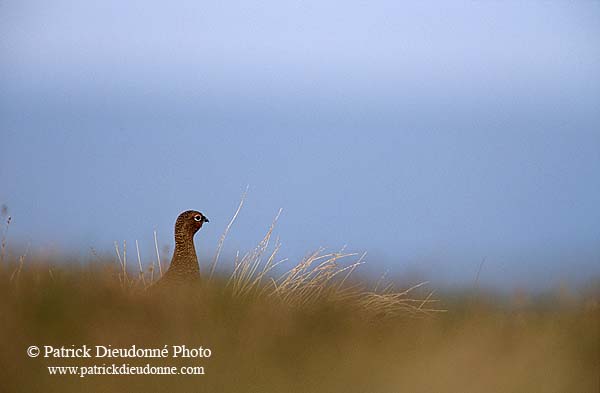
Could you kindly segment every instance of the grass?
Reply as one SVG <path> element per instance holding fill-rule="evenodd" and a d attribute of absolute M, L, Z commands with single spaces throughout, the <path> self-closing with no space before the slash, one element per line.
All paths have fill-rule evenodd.
<path fill-rule="evenodd" d="M 435 307 L 436 300 L 432 298 L 433 292 L 428 293 L 423 299 L 410 298 L 413 290 L 424 286 L 425 282 L 400 291 L 395 291 L 391 282 L 382 289 L 378 283 L 373 289 L 367 288 L 359 282 L 352 280 L 351 276 L 355 269 L 364 263 L 365 254 L 361 255 L 340 251 L 327 254 L 324 248 L 320 248 L 277 276 L 277 271 L 282 269 L 289 260 L 279 258 L 278 254 L 281 245 L 278 240 L 272 241 L 273 232 L 281 213 L 280 209 L 263 238 L 254 249 L 240 257 L 236 256 L 231 271 L 220 271 L 221 277 L 215 277 L 215 273 L 226 237 L 245 201 L 245 193 L 241 199 L 238 207 L 219 240 L 213 261 L 204 273 L 204 280 L 208 285 L 215 279 L 224 281 L 224 289 L 233 297 L 268 297 L 290 306 L 309 306 L 324 301 L 335 303 L 341 303 L 362 309 L 371 314 L 385 317 L 404 314 L 417 315 L 426 315 L 446 311 Z M 139 288 L 146 289 L 162 276 L 163 272 L 156 233 L 154 232 L 155 245 L 158 274 L 155 274 L 154 261 L 147 270 L 143 268 L 138 245 L 136 240 L 137 270 L 134 274 L 130 271 L 127 260 L 127 242 L 120 247 L 116 241 L 114 245 L 119 269 L 117 277 L 121 287 L 127 290 Z M 352 262 L 344 263 L 351 258 L 358 258 Z"/>
<path fill-rule="evenodd" d="M 203 284 L 193 290 L 166 295 L 149 293 L 144 289 L 160 276 L 161 267 L 144 269 L 136 247 L 132 264 L 126 244 L 118 248 L 117 261 L 99 258 L 93 263 L 66 262 L 41 258 L 4 256 L 0 268 L 0 392 L 131 392 L 136 391 L 259 392 L 599 392 L 600 321 L 597 290 L 575 296 L 551 294 L 538 298 L 503 299 L 481 293 L 443 293 L 433 296 L 423 283 L 401 291 L 379 282 L 369 286 L 353 275 L 365 259 L 344 252 L 330 253 L 319 250 L 285 270 L 286 261 L 278 257 L 279 243 L 272 239 L 273 225 L 255 249 L 218 268 L 220 244 L 211 265 L 205 268 Z M 156 348 L 174 345 L 211 348 L 211 358 L 141 359 L 132 358 L 76 359 L 28 358 L 26 351 L 30 345 L 77 346 L 97 346 Z M 112 363 L 138 365 L 204 366 L 205 375 L 173 376 L 80 376 L 49 375 L 47 366 L 86 366 Z"/>

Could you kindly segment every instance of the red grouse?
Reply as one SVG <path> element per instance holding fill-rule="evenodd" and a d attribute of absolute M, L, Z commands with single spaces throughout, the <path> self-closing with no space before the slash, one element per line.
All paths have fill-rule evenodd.
<path fill-rule="evenodd" d="M 177 219 L 175 225 L 175 248 L 169 269 L 157 283 L 187 283 L 197 281 L 200 277 L 199 266 L 194 244 L 193 238 L 196 232 L 201 228 L 204 223 L 209 221 L 202 213 L 193 210 L 189 210 L 180 214 Z"/>

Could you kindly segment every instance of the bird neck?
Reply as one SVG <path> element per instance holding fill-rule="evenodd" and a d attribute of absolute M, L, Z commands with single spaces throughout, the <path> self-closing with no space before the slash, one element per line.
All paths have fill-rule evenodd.
<path fill-rule="evenodd" d="M 193 239 L 193 235 L 185 233 L 180 232 L 175 234 L 175 247 L 172 262 L 172 267 L 182 267 L 191 268 L 194 270 L 199 270 L 198 262 Z"/>

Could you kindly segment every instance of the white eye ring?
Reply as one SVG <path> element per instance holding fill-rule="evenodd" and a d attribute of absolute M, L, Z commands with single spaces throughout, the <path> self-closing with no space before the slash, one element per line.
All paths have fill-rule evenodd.
<path fill-rule="evenodd" d="M 200 215 L 196 215 L 195 217 L 194 215 L 194 220 L 200 222 L 198 221 L 202 221 L 202 217 Z"/>

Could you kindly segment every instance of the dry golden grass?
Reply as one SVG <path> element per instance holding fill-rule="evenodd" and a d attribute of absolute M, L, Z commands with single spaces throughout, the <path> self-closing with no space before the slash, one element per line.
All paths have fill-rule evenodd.
<path fill-rule="evenodd" d="M 229 283 L 229 277 L 217 275 L 191 291 L 158 296 L 148 295 L 141 286 L 124 289 L 117 279 L 121 271 L 111 262 L 93 265 L 64 265 L 32 261 L 19 268 L 19 260 L 1 266 L 0 275 L 0 338 L 0 391 L 5 392 L 104 392 L 109 391 L 282 392 L 598 392 L 599 318 L 597 301 L 589 298 L 561 304 L 558 298 L 523 306 L 501 304 L 486 297 L 450 299 L 442 304 L 449 310 L 419 319 L 395 306 L 383 295 L 316 296 L 312 289 L 287 291 L 289 297 L 299 293 L 297 300 L 265 294 L 261 285 L 246 293 Z M 107 345 L 126 348 L 134 344 L 143 348 L 161 348 L 165 345 L 209 346 L 214 355 L 209 359 L 70 359 L 28 358 L 25 351 L 31 345 L 73 345 Z M 79 366 L 114 362 L 118 364 L 145 365 L 204 366 L 206 376 L 96 376 L 48 375 L 47 366 Z M 392 314 L 380 314 L 390 308 Z"/>
<path fill-rule="evenodd" d="M 242 196 L 239 206 L 220 239 L 212 263 L 203 274 L 205 283 L 209 283 L 214 279 L 222 279 L 225 274 L 225 290 L 235 297 L 267 297 L 291 306 L 309 306 L 325 300 L 329 302 L 339 302 L 359 308 L 379 317 L 403 315 L 424 315 L 446 311 L 435 307 L 436 300 L 432 299 L 433 291 L 420 298 L 411 297 L 412 291 L 428 283 L 419 283 L 409 288 L 398 291 L 394 290 L 393 283 L 388 283 L 384 288 L 380 288 L 381 283 L 370 289 L 353 280 L 351 276 L 355 269 L 364 263 L 365 254 L 360 256 L 354 253 L 339 252 L 327 253 L 322 247 L 304 258 L 287 270 L 277 273 L 276 267 L 281 271 L 289 261 L 278 256 L 281 244 L 277 239 L 271 246 L 274 229 L 281 212 L 279 211 L 263 238 L 254 249 L 241 256 L 237 255 L 230 270 L 223 270 L 220 277 L 214 277 L 225 238 L 245 202 Z M 121 287 L 126 290 L 147 289 L 163 275 L 156 232 L 154 232 L 156 259 L 159 270 L 157 275 L 153 263 L 146 270 L 143 267 L 138 244 L 136 240 L 136 270 L 133 274 L 128 263 L 126 241 L 121 247 L 115 242 L 115 252 L 118 263 L 117 279 Z"/>
<path fill-rule="evenodd" d="M 317 251 L 286 270 L 278 257 L 279 243 L 271 241 L 272 227 L 254 250 L 217 269 L 221 243 L 199 286 L 167 294 L 148 293 L 145 289 L 161 275 L 161 265 L 144 269 L 136 244 L 134 263 L 128 262 L 128 247 L 118 247 L 117 263 L 99 258 L 93 263 L 4 256 L 0 269 L 0 392 L 175 392 L 393 392 L 599 392 L 600 321 L 597 291 L 577 296 L 550 295 L 532 300 L 522 293 L 514 302 L 487 296 L 440 294 L 436 303 L 422 285 L 400 291 L 381 284 L 366 285 L 351 274 L 363 261 L 362 256 Z M 210 359 L 75 359 L 29 358 L 25 352 L 30 345 L 76 346 L 85 344 L 128 348 L 135 345 L 144 349 L 175 345 L 211 348 Z M 108 364 L 204 366 L 206 375 L 169 376 L 49 375 L 47 366 L 83 366 Z"/>

